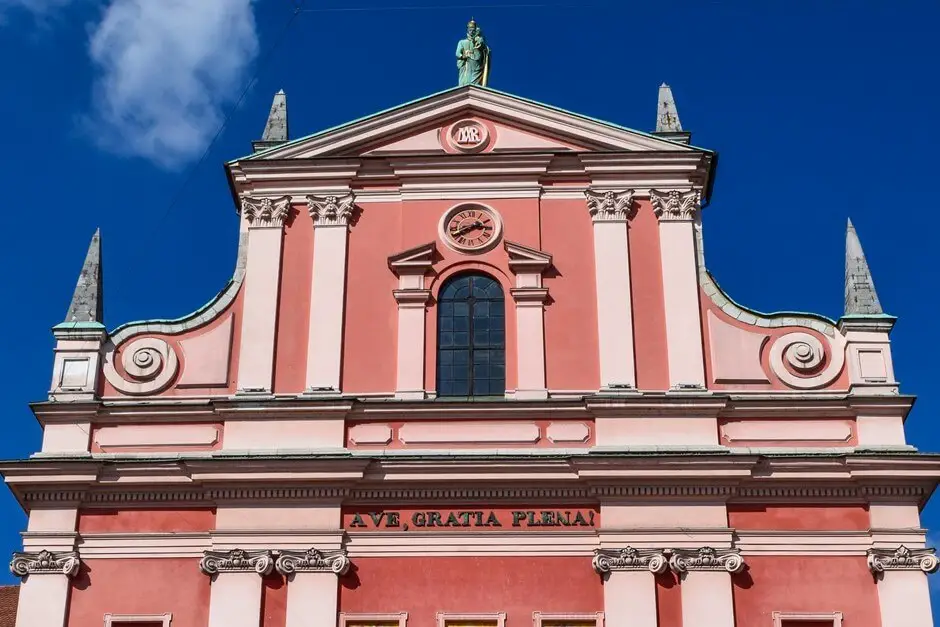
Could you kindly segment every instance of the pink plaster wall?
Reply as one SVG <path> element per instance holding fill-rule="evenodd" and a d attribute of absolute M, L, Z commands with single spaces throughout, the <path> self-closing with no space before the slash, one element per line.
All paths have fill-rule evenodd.
<path fill-rule="evenodd" d="M 657 615 L 658 627 L 682 627 L 681 589 L 677 576 L 668 570 L 667 572 L 656 576 Z"/>
<path fill-rule="evenodd" d="M 733 528 L 755 530 L 823 530 L 827 531 L 850 530 L 869 530 L 870 522 L 868 508 L 863 505 L 825 506 L 803 505 L 743 505 L 729 504 L 728 509 L 729 526 Z"/>
<path fill-rule="evenodd" d="M 278 324 L 275 346 L 274 379 L 274 393 L 298 393 L 304 390 L 311 283 L 314 234 L 312 221 L 306 206 L 297 206 L 295 216 L 287 225 L 282 243 L 282 262 L 279 297 Z"/>
<path fill-rule="evenodd" d="M 210 578 L 199 571 L 197 558 L 166 558 L 162 559 L 83 559 L 81 570 L 72 580 L 71 598 L 66 627 L 90 627 L 104 625 L 104 613 L 127 614 L 155 614 L 172 613 L 172 627 L 206 627 L 208 620 Z"/>
<path fill-rule="evenodd" d="M 92 425 L 91 438 L 91 452 L 98 453 L 159 452 L 186 451 L 208 451 L 222 448 L 223 432 L 223 423 L 159 423 L 137 424 L 105 425 Z M 199 432 L 199 437 L 182 443 L 187 437 L 180 437 L 176 427 L 186 428 L 190 427 Z M 121 444 L 101 444 L 105 437 L 105 432 L 116 431 L 121 434 Z M 214 440 L 210 442 L 213 429 L 215 433 Z M 160 431 L 167 427 L 165 437 Z"/>
<path fill-rule="evenodd" d="M 264 577 L 262 590 L 261 627 L 286 627 L 286 611 L 288 582 L 276 572 Z"/>
<path fill-rule="evenodd" d="M 541 201 L 541 227 L 542 249 L 553 256 L 554 271 L 550 270 L 543 283 L 548 290 L 551 300 L 544 312 L 547 388 L 557 390 L 595 390 L 600 387 L 598 348 L 597 310 L 593 248 L 593 226 L 584 200 L 577 199 L 549 199 Z"/>
<path fill-rule="evenodd" d="M 669 388 L 669 379 L 662 270 L 659 236 L 659 223 L 648 200 L 639 200 L 637 210 L 629 228 L 629 241 L 634 331 L 634 345 L 636 364 L 637 388 L 643 390 L 665 390 Z"/>
<path fill-rule="evenodd" d="M 165 532 L 201 532 L 210 531 L 215 528 L 215 509 L 206 508 L 178 509 L 149 508 L 145 509 L 96 509 L 79 511 L 78 520 L 78 533 L 142 533 Z"/>
<path fill-rule="evenodd" d="M 876 585 L 863 556 L 747 556 L 745 571 L 732 577 L 734 584 L 734 607 L 737 625 L 744 626 L 772 625 L 772 612 L 844 612 L 844 625 L 854 627 L 881 627 Z"/>
<path fill-rule="evenodd" d="M 346 447 L 353 448 L 427 449 L 441 447 L 422 442 L 408 442 L 408 433 L 419 433 L 422 428 L 430 434 L 438 433 L 446 429 L 451 430 L 452 438 L 446 442 L 446 448 L 492 448 L 497 447 L 530 448 L 572 448 L 593 446 L 596 440 L 593 420 L 510 420 L 502 419 L 494 421 L 480 420 L 470 421 L 448 418 L 444 421 L 417 420 L 413 421 L 367 421 L 346 422 Z M 481 429 L 487 431 L 485 440 L 474 436 Z M 505 433 L 505 441 L 499 441 L 500 433 Z M 499 424 L 499 430 L 487 427 L 495 424 Z M 368 430 L 363 430 L 362 425 L 369 425 Z M 406 432 L 402 434 L 402 427 L 407 426 Z M 360 433 L 367 437 L 355 437 Z"/>

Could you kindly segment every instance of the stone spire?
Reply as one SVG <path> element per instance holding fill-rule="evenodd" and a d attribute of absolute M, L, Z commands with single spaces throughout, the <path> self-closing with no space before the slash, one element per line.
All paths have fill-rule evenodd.
<path fill-rule="evenodd" d="M 289 141 L 287 106 L 286 94 L 283 89 L 275 93 L 269 114 L 261 140 L 257 140 L 252 143 L 255 152 L 261 151 Z"/>
<path fill-rule="evenodd" d="M 101 257 L 100 229 L 97 229 L 92 237 L 74 293 L 64 323 L 103 323 L 103 283 Z"/>
<path fill-rule="evenodd" d="M 845 316 L 881 316 L 883 312 L 864 253 L 854 226 L 849 218 L 847 223 L 846 240 L 845 273 Z"/>
<path fill-rule="evenodd" d="M 683 131 L 676 105 L 670 86 L 663 82 L 659 87 L 657 113 L 657 118 L 655 130 L 655 134 L 674 141 L 689 144 L 691 137 L 691 133 Z"/>

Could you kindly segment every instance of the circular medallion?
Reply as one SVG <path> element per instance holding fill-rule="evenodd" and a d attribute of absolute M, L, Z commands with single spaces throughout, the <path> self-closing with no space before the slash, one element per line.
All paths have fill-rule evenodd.
<path fill-rule="evenodd" d="M 489 139 L 489 131 L 486 126 L 477 120 L 469 119 L 459 121 L 452 125 L 448 133 L 448 139 L 451 146 L 457 150 L 463 152 L 475 152 L 481 150 L 486 147 Z"/>
<path fill-rule="evenodd" d="M 449 209 L 442 217 L 439 227 L 441 239 L 449 247 L 459 252 L 474 253 L 482 252 L 490 249 L 498 242 L 502 231 L 502 225 L 500 217 L 495 210 L 480 204 L 462 204 Z"/>

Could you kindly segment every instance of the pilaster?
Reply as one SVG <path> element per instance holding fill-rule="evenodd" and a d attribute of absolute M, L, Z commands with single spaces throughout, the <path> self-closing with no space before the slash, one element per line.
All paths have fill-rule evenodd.
<path fill-rule="evenodd" d="M 227 551 L 205 551 L 199 566 L 203 573 L 213 578 L 210 588 L 209 619 L 208 627 L 257 627 L 261 619 L 262 587 L 262 577 L 273 571 L 274 559 L 272 552 L 267 550 L 247 551 L 238 548 Z"/>
<path fill-rule="evenodd" d="M 936 572 L 940 564 L 933 548 L 909 549 L 903 545 L 895 549 L 869 549 L 867 556 L 868 566 L 875 577 L 881 615 L 881 627 L 933 627 L 929 589 L 926 575 Z"/>
<path fill-rule="evenodd" d="M 432 242 L 402 252 L 389 258 L 389 268 L 399 277 L 399 288 L 392 293 L 398 305 L 397 363 L 396 398 L 404 400 L 424 399 L 426 395 L 424 373 L 425 363 L 426 325 L 426 312 L 430 299 L 430 292 L 426 287 L 425 277 L 433 264 L 436 253 L 436 245 Z"/>
<path fill-rule="evenodd" d="M 605 625 L 609 627 L 654 627 L 658 625 L 655 575 L 665 572 L 668 568 L 668 561 L 663 551 L 656 549 L 637 549 L 629 546 L 622 549 L 596 549 L 592 564 L 593 568 L 603 579 Z"/>
<path fill-rule="evenodd" d="M 101 371 L 101 352 L 107 339 L 107 333 L 104 326 L 98 322 L 63 322 L 52 329 L 56 341 L 52 380 L 48 397 L 50 401 L 71 401 L 93 400 L 98 397 Z"/>
<path fill-rule="evenodd" d="M 600 390 L 606 392 L 635 391 L 636 385 L 628 227 L 629 220 L 634 214 L 633 198 L 634 190 L 604 190 L 587 189 L 585 193 L 589 212 L 593 220 L 600 365 Z"/>
<path fill-rule="evenodd" d="M 545 368 L 544 309 L 548 299 L 548 290 L 542 285 L 543 274 L 551 265 L 551 256 L 543 252 L 510 242 L 505 242 L 505 248 L 509 257 L 509 265 L 516 278 L 516 286 L 510 290 L 516 306 L 517 330 L 517 384 L 514 398 L 524 400 L 548 399 Z"/>
<path fill-rule="evenodd" d="M 343 195 L 317 196 L 307 196 L 308 207 L 314 228 L 314 250 L 312 262 L 312 279 L 307 356 L 305 393 L 315 395 L 338 395 L 341 391 L 341 369 L 348 239 L 348 231 L 355 207 L 353 193 L 349 191 Z"/>
<path fill-rule="evenodd" d="M 650 190 L 650 197 L 654 212 L 659 220 L 659 226 L 669 378 L 670 389 L 674 391 L 705 390 L 703 343 L 696 261 L 694 225 L 700 209 L 700 194 L 697 190 L 683 192 Z"/>
<path fill-rule="evenodd" d="M 686 625 L 700 624 L 703 620 L 711 627 L 735 627 L 732 583 L 731 574 L 741 572 L 744 568 L 744 561 L 738 549 L 716 549 L 709 547 L 702 547 L 698 549 L 675 549 L 670 552 L 669 566 L 681 579 L 681 590 L 682 622 Z"/>
<path fill-rule="evenodd" d="M 281 551 L 276 563 L 277 570 L 288 579 L 286 627 L 335 627 L 337 618 L 338 578 L 348 572 L 351 564 L 345 550 L 323 551 L 311 548 L 305 551 Z"/>
<path fill-rule="evenodd" d="M 243 196 L 241 200 L 242 215 L 248 231 L 248 246 L 244 284 L 245 291 L 241 327 L 240 353 L 237 380 L 237 394 L 271 394 L 273 390 L 273 372 L 284 222 L 289 218 L 291 197 L 269 198 L 256 198 Z"/>
<path fill-rule="evenodd" d="M 890 396 L 898 394 L 899 386 L 894 374 L 889 335 L 896 320 L 893 316 L 883 315 L 844 315 L 839 322 L 839 329 L 846 338 L 846 358 L 848 365 L 850 394 Z"/>
<path fill-rule="evenodd" d="M 54 552 L 44 550 L 37 552 L 14 552 L 10 567 L 12 574 L 23 579 L 20 589 L 16 622 L 16 627 L 64 627 L 67 616 L 71 585 L 69 580 L 78 573 L 81 563 L 78 555 L 75 551 L 61 552 Z"/>

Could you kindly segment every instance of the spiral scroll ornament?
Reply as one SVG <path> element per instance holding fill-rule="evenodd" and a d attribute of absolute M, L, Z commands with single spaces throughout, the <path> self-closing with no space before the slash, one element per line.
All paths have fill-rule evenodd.
<path fill-rule="evenodd" d="M 141 338 L 122 346 L 120 351 L 122 364 L 125 376 L 118 373 L 113 362 L 117 349 L 112 346 L 105 352 L 103 372 L 110 384 L 120 392 L 133 395 L 150 394 L 162 391 L 173 381 L 179 369 L 179 361 L 175 350 L 164 340 L 157 338 Z"/>
<path fill-rule="evenodd" d="M 51 574 L 60 574 L 72 578 L 78 571 L 81 563 L 77 552 L 68 552 L 54 553 L 47 550 L 43 550 L 35 553 L 29 552 L 15 552 L 9 566 L 11 573 L 18 577 L 25 577 L 30 575 Z"/>
<path fill-rule="evenodd" d="M 935 573 L 940 567 L 940 563 L 933 548 L 910 549 L 903 545 L 895 549 L 869 549 L 867 556 L 867 563 L 872 573 L 882 573 L 887 570 L 919 570 L 927 574 Z"/>
<path fill-rule="evenodd" d="M 317 572 L 330 571 L 339 576 L 347 572 L 352 565 L 344 549 L 326 552 L 313 548 L 303 551 L 293 551 L 287 550 L 281 551 L 276 561 L 276 567 L 279 573 L 286 576 L 298 572 Z"/>
<path fill-rule="evenodd" d="M 248 551 L 241 549 L 234 549 L 229 551 L 205 551 L 204 555 L 199 564 L 200 570 L 207 575 L 214 575 L 225 572 L 255 572 L 263 576 L 271 573 L 274 567 L 274 557 L 271 551 L 265 550 Z"/>
<path fill-rule="evenodd" d="M 717 549 L 710 547 L 702 547 L 698 549 L 676 549 L 670 552 L 669 567 L 675 572 L 680 574 L 692 571 L 726 571 L 730 573 L 738 573 L 744 569 L 744 561 L 738 549 Z"/>
<path fill-rule="evenodd" d="M 830 344 L 827 358 L 826 348 L 817 336 L 803 332 L 792 332 L 779 337 L 771 346 L 769 357 L 770 366 L 775 375 L 788 386 L 801 389 L 817 388 L 831 383 L 841 373 L 845 360 L 845 348 L 842 336 L 837 334 Z"/>
<path fill-rule="evenodd" d="M 612 571 L 625 570 L 647 570 L 655 574 L 664 573 L 668 567 L 668 561 L 663 551 L 652 549 L 638 549 L 628 546 L 622 549 L 597 549 L 592 560 L 592 566 L 597 573 L 602 575 Z"/>

